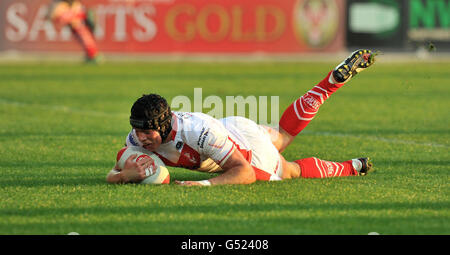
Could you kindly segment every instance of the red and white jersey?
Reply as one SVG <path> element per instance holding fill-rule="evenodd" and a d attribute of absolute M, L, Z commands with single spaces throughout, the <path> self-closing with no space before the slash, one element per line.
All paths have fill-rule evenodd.
<path fill-rule="evenodd" d="M 220 165 L 224 163 L 236 147 L 230 138 L 231 134 L 226 130 L 224 126 L 219 120 L 215 119 L 208 115 L 202 113 L 174 112 L 172 128 L 174 133 L 173 139 L 167 143 L 163 143 L 155 152 L 163 160 L 166 165 L 194 169 L 199 168 L 201 162 L 210 158 Z M 127 145 L 142 146 L 138 140 L 134 128 L 127 137 Z"/>
<path fill-rule="evenodd" d="M 163 161 L 167 166 L 181 167 L 189 169 L 198 169 L 203 161 L 209 158 L 211 159 L 222 167 L 230 155 L 236 150 L 240 151 L 246 160 L 253 166 L 255 170 L 269 172 L 269 174 L 264 176 L 264 179 L 276 179 L 276 176 L 271 178 L 270 175 L 277 174 L 277 170 L 281 167 L 278 152 L 274 147 L 271 142 L 268 134 L 253 121 L 240 117 L 231 117 L 218 120 L 206 114 L 201 113 L 181 112 L 173 112 L 173 122 L 172 127 L 173 137 L 171 141 L 162 144 L 155 152 Z M 126 140 L 126 145 L 142 146 L 137 137 L 134 128 L 129 134 Z M 268 163 L 268 159 L 273 159 Z"/>

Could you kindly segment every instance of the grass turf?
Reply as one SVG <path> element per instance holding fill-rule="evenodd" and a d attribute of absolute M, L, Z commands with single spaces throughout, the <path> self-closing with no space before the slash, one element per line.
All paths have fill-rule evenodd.
<path fill-rule="evenodd" d="M 449 171 L 449 145 L 450 63 L 384 63 L 380 61 L 332 96 L 321 108 L 317 116 L 284 153 L 285 159 L 292 160 L 314 156 L 325 160 L 342 161 L 361 156 L 371 156 L 377 171 L 369 176 L 325 179 L 298 179 L 279 182 L 260 182 L 244 186 L 234 185 L 207 187 L 181 187 L 174 185 L 109 185 L 105 183 L 106 173 L 113 167 L 116 152 L 120 149 L 130 128 L 128 122 L 129 110 L 134 100 L 144 93 L 154 92 L 163 95 L 169 100 L 181 94 L 193 98 L 194 88 L 202 88 L 203 96 L 279 96 L 280 115 L 288 105 L 322 79 L 336 63 L 111 63 L 100 66 L 86 66 L 74 64 L 0 64 L 0 234 L 66 234 L 70 232 L 86 234 L 363 234 L 375 232 L 382 234 L 450 234 Z M 171 180 L 196 180 L 208 178 L 208 174 L 171 168 Z"/>

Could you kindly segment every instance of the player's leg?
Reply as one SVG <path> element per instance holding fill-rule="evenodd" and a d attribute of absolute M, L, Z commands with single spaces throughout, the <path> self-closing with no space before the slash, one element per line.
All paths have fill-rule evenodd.
<path fill-rule="evenodd" d="M 297 178 L 301 177 L 301 170 L 300 165 L 295 163 L 296 162 L 290 162 L 285 159 L 280 153 L 279 155 L 281 162 L 282 167 L 281 179 L 290 179 Z"/>
<path fill-rule="evenodd" d="M 374 63 L 374 54 L 369 50 L 359 50 L 354 52 L 345 60 L 332 71 L 320 82 L 305 94 L 293 102 L 284 112 L 279 123 L 279 131 L 274 130 L 270 131 L 272 134 L 273 143 L 281 153 L 294 139 L 310 122 L 314 118 L 320 107 L 330 96 L 346 83 L 355 75 Z"/>
<path fill-rule="evenodd" d="M 282 164 L 278 150 L 272 143 L 270 135 L 264 127 L 247 118 L 236 116 L 231 116 L 219 120 L 225 127 L 231 135 L 229 138 L 235 145 L 238 150 L 245 154 L 245 157 L 249 162 L 253 168 L 255 173 L 256 179 L 266 181 L 282 180 L 281 176 L 282 172 Z"/>
<path fill-rule="evenodd" d="M 72 25 L 72 30 L 74 34 L 82 46 L 84 50 L 86 56 L 86 60 L 94 60 L 98 54 L 98 50 L 97 45 L 93 36 L 93 35 L 87 26 L 82 22 L 77 22 L 76 24 Z"/>
<path fill-rule="evenodd" d="M 98 49 L 97 44 L 94 38 L 93 33 L 87 25 L 85 21 L 87 16 L 85 8 L 77 0 L 72 6 L 72 10 L 76 15 L 76 17 L 71 24 L 72 29 L 74 33 L 77 37 L 81 44 L 85 52 L 86 57 L 86 61 L 94 61 L 98 54 Z"/>
<path fill-rule="evenodd" d="M 297 160 L 293 162 L 288 162 L 280 155 L 282 162 L 282 173 L 281 178 L 283 179 L 300 178 L 298 177 L 307 178 L 320 178 L 339 177 L 350 176 L 365 175 L 373 169 L 373 165 L 369 162 L 369 158 L 362 158 L 354 159 L 342 162 L 334 162 L 322 160 L 314 157 Z"/>
<path fill-rule="evenodd" d="M 75 37 L 80 43 L 84 50 L 87 60 L 94 60 L 98 54 L 98 50 L 97 45 L 93 36 L 92 32 L 89 28 L 85 23 L 86 17 L 86 13 L 84 8 L 79 1 L 75 1 L 71 6 L 65 2 L 60 2 L 52 9 L 51 14 L 51 18 L 56 25 L 62 26 L 69 25 Z"/>
<path fill-rule="evenodd" d="M 288 133 L 281 127 L 277 129 L 272 128 L 267 126 L 261 125 L 261 126 L 267 130 L 270 135 L 272 143 L 277 149 L 279 153 L 283 152 L 286 147 L 294 140 L 295 136 L 293 136 Z"/>

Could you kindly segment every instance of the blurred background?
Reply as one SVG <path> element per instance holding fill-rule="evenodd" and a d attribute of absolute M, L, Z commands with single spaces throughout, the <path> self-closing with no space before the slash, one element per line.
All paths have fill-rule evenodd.
<path fill-rule="evenodd" d="M 91 0 L 82 2 L 95 25 L 92 31 L 99 51 L 105 60 L 128 59 L 164 60 L 195 57 L 220 59 L 220 57 L 248 59 L 298 59 L 303 56 L 315 56 L 319 53 L 333 56 L 329 53 L 343 54 L 358 48 L 368 48 L 377 49 L 387 53 L 399 53 L 424 58 L 434 54 L 436 58 L 448 58 L 450 51 L 450 0 L 270 0 Z M 43 59 L 78 60 L 83 52 L 83 45 L 76 40 L 69 26 L 59 26 L 48 19 L 51 0 L 1 0 L 0 5 L 0 59 Z"/>

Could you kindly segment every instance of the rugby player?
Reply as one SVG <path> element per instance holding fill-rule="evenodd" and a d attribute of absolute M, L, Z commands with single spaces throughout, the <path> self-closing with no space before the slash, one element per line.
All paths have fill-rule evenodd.
<path fill-rule="evenodd" d="M 172 112 L 166 100 L 157 94 L 144 95 L 135 102 L 131 109 L 130 122 L 132 129 L 126 139 L 126 145 L 140 146 L 158 155 L 168 166 L 181 167 L 194 170 L 210 172 L 221 172 L 221 174 L 207 180 L 195 181 L 174 181 L 180 185 L 209 185 L 232 184 L 249 184 L 259 180 L 269 181 L 296 178 L 327 178 L 332 177 L 365 175 L 373 168 L 368 158 L 363 157 L 342 162 L 332 162 L 312 157 L 289 162 L 280 154 L 308 124 L 315 116 L 319 108 L 334 92 L 345 84 L 354 76 L 374 63 L 374 54 L 369 50 L 359 50 L 354 52 L 333 70 L 318 84 L 291 104 L 284 112 L 279 123 L 279 130 L 263 126 L 243 117 L 234 116 L 221 119 L 216 119 L 206 114 L 194 112 Z M 132 155 L 127 160 L 123 169 L 116 167 L 107 174 L 107 181 L 111 183 L 118 183 L 139 182 L 145 178 L 145 169 L 152 164 L 150 157 L 133 163 L 137 155 Z"/>
<path fill-rule="evenodd" d="M 87 11 L 80 1 L 72 0 L 53 0 L 50 5 L 48 17 L 53 23 L 59 26 L 70 26 L 72 33 L 83 47 L 85 54 L 85 61 L 88 63 L 96 63 L 98 58 L 98 48 L 93 35 L 94 25 L 92 14 L 92 12 Z"/>

